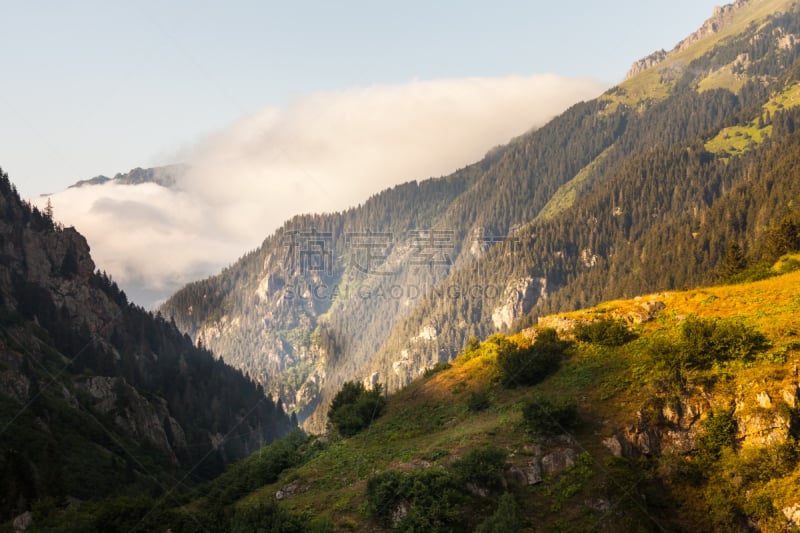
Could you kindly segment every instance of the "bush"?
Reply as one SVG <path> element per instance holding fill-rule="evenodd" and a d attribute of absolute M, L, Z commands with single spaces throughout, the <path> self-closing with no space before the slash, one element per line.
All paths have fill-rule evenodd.
<path fill-rule="evenodd" d="M 726 279 L 726 284 L 739 284 L 759 281 L 776 276 L 777 274 L 772 268 L 770 264 L 765 262 L 760 262 L 749 266 L 744 270 L 731 276 Z"/>
<path fill-rule="evenodd" d="M 496 492 L 501 492 L 503 488 L 503 471 L 507 455 L 507 451 L 491 446 L 480 448 L 472 450 L 462 457 L 451 464 L 452 470 L 464 484 L 471 484 Z"/>
<path fill-rule="evenodd" d="M 450 369 L 452 365 L 446 362 L 439 362 L 432 367 L 425 370 L 423 374 L 423 377 L 427 378 L 445 370 Z"/>
<path fill-rule="evenodd" d="M 481 392 L 475 393 L 473 392 L 470 396 L 468 400 L 467 405 L 468 409 L 473 412 L 479 412 L 484 410 L 488 408 L 491 404 L 487 392 Z"/>
<path fill-rule="evenodd" d="M 606 346 L 620 346 L 634 339 L 635 335 L 629 330 L 626 324 L 623 320 L 619 319 L 606 318 L 601 320 L 589 323 L 580 323 L 576 326 L 574 331 L 576 339 L 583 342 L 589 342 Z"/>
<path fill-rule="evenodd" d="M 523 419 L 528 430 L 535 434 L 545 436 L 563 433 L 576 426 L 579 420 L 576 406 L 572 403 L 556 403 L 540 396 L 535 396 L 524 403 L 522 410 Z"/>
<path fill-rule="evenodd" d="M 309 521 L 306 517 L 293 514 L 282 508 L 274 500 L 266 503 L 261 503 L 251 506 L 244 506 L 237 509 L 231 520 L 230 533 L 247 533 L 251 532 L 276 533 L 306 533 L 309 529 Z"/>
<path fill-rule="evenodd" d="M 736 422 L 732 410 L 725 410 L 712 413 L 707 419 L 702 422 L 704 432 L 698 439 L 697 446 L 701 459 L 715 461 L 721 456 L 723 449 L 733 447 L 735 443 L 736 429 Z"/>
<path fill-rule="evenodd" d="M 488 518 L 477 527 L 475 533 L 505 533 L 509 532 L 522 531 L 525 526 L 522 509 L 510 493 L 507 493 L 500 497 L 497 509 L 492 516 Z"/>
<path fill-rule="evenodd" d="M 371 390 L 367 390 L 361 382 L 346 382 L 334 398 L 329 408 L 328 415 L 329 424 L 341 435 L 346 437 L 354 435 L 371 424 L 374 419 L 381 415 L 386 404 L 386 400 L 382 394 L 382 386 L 378 384 Z"/>
<path fill-rule="evenodd" d="M 365 507 L 370 517 L 385 528 L 393 527 L 402 531 L 444 531 L 456 529 L 463 517 L 463 488 L 458 485 L 456 477 L 449 472 L 437 469 L 422 469 L 406 474 L 395 471 L 386 471 L 368 480 Z M 399 510 L 405 509 L 405 515 Z"/>
<path fill-rule="evenodd" d="M 675 393 L 680 393 L 685 387 L 687 378 L 686 371 L 689 367 L 684 354 L 675 343 L 664 337 L 656 337 L 650 339 L 646 349 L 652 361 L 654 369 L 660 374 L 659 377 L 661 388 L 667 391 Z"/>
<path fill-rule="evenodd" d="M 541 381 L 556 370 L 565 351 L 569 344 L 565 341 L 560 340 L 555 330 L 547 328 L 540 331 L 534 343 L 529 348 L 520 348 L 510 343 L 498 351 L 497 364 L 500 370 L 502 383 L 507 387 L 514 387 L 520 385 L 532 385 Z"/>
<path fill-rule="evenodd" d="M 748 361 L 758 352 L 766 348 L 768 340 L 759 332 L 739 321 L 731 320 L 705 319 L 690 317 L 684 321 L 682 328 L 680 347 L 681 356 L 688 366 L 700 368 L 709 368 L 714 362 L 726 362 L 732 360 Z"/>

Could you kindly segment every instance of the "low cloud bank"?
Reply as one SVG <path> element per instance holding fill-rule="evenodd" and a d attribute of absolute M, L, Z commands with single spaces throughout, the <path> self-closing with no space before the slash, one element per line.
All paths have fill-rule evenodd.
<path fill-rule="evenodd" d="M 592 80 L 541 75 L 521 77 L 418 81 L 396 86 L 378 86 L 303 97 L 282 109 L 266 108 L 246 117 L 188 150 L 189 170 L 170 188 L 152 183 L 134 185 L 104 184 L 69 189 L 51 196 L 57 220 L 74 226 L 88 238 L 98 267 L 109 272 L 137 303 L 150 308 L 186 283 L 214 273 L 257 245 L 289 218 L 297 213 L 337 211 L 355 205 L 382 189 L 406 181 L 444 175 L 477 160 L 491 148 L 545 122 L 575 102 L 597 96 L 606 86 Z M 34 202 L 42 206 L 47 200 L 39 198 Z"/>

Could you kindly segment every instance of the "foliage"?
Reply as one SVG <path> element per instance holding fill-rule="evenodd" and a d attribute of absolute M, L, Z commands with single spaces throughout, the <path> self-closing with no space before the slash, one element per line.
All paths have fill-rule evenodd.
<path fill-rule="evenodd" d="M 475 533 L 504 533 L 522 531 L 525 525 L 523 510 L 517 502 L 512 494 L 506 493 L 500 497 L 497 508 L 493 514 L 485 520 L 475 529 Z"/>
<path fill-rule="evenodd" d="M 533 434 L 546 436 L 564 433 L 575 427 L 579 421 L 577 409 L 574 403 L 566 402 L 557 403 L 537 394 L 524 403 L 522 409 L 523 419 L 528 430 Z"/>
<path fill-rule="evenodd" d="M 746 268 L 746 258 L 744 252 L 739 244 L 732 240 L 728 245 L 727 249 L 721 263 L 719 271 L 720 278 L 723 280 L 729 280 L 741 272 Z"/>
<path fill-rule="evenodd" d="M 451 469 L 463 483 L 470 484 L 496 492 L 502 491 L 503 485 L 502 473 L 508 452 L 492 446 L 487 446 L 472 450 L 462 457 L 451 464 Z"/>
<path fill-rule="evenodd" d="M 354 435 L 371 424 L 373 420 L 382 414 L 386 401 L 382 393 L 382 386 L 378 383 L 371 390 L 367 390 L 361 382 L 346 382 L 333 399 L 329 408 L 328 415 L 329 424 L 341 435 L 347 437 Z"/>
<path fill-rule="evenodd" d="M 462 505 L 464 501 L 463 488 L 458 485 L 456 476 L 446 471 L 435 469 L 422 469 L 406 474 L 395 471 L 387 471 L 369 479 L 366 490 L 366 508 L 369 515 L 377 522 L 385 527 L 394 527 L 403 531 L 437 531 L 448 530 L 459 524 L 463 517 Z"/>
<path fill-rule="evenodd" d="M 485 392 L 472 392 L 467 401 L 467 406 L 470 411 L 475 412 L 479 412 L 484 410 L 491 406 L 491 402 L 487 393 Z"/>
<path fill-rule="evenodd" d="M 723 449 L 733 447 L 735 443 L 736 431 L 736 421 L 731 410 L 720 410 L 710 414 L 702 423 L 703 433 L 698 439 L 697 447 L 700 458 L 706 461 L 715 461 L 721 456 Z"/>
<path fill-rule="evenodd" d="M 451 368 L 451 364 L 446 362 L 438 362 L 434 366 L 427 369 L 423 372 L 423 377 L 427 378 L 432 376 L 447 369 Z"/>
<path fill-rule="evenodd" d="M 198 489 L 196 495 L 204 497 L 215 506 L 223 506 L 231 504 L 257 488 L 276 481 L 282 472 L 307 460 L 314 455 L 318 449 L 317 440 L 306 436 L 298 430 L 294 430 L 283 438 L 268 445 L 246 459 L 235 464 L 225 473 Z"/>
<path fill-rule="evenodd" d="M 691 316 L 683 322 L 679 347 L 682 359 L 690 366 L 700 368 L 707 368 L 716 363 L 722 363 L 734 360 L 745 361 L 751 360 L 755 354 L 765 349 L 768 341 L 764 335 L 740 321 L 734 320 L 704 319 Z"/>
<path fill-rule="evenodd" d="M 497 355 L 497 365 L 500 370 L 502 383 L 507 387 L 526 386 L 538 383 L 557 369 L 569 343 L 560 339 L 554 329 L 543 328 L 539 332 L 533 344 L 529 347 L 505 346 Z"/>
<path fill-rule="evenodd" d="M 620 319 L 605 318 L 600 320 L 588 323 L 582 322 L 576 325 L 574 332 L 576 339 L 580 341 L 594 343 L 606 346 L 620 346 L 636 338 L 628 328 L 624 320 Z"/>
<path fill-rule="evenodd" d="M 748 283 L 768 279 L 775 276 L 777 274 L 772 269 L 769 263 L 765 262 L 756 262 L 725 278 L 725 281 L 730 284 L 735 284 Z"/>
<path fill-rule="evenodd" d="M 292 514 L 273 501 L 247 506 L 237 508 L 230 522 L 230 533 L 249 533 L 253 532 L 274 533 L 307 533 L 310 528 L 310 520 L 303 516 Z"/>

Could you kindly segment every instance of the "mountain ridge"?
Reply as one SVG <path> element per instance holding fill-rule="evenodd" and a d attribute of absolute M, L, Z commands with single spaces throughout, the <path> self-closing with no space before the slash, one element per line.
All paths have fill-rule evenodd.
<path fill-rule="evenodd" d="M 56 507 L 139 493 L 155 495 L 168 494 L 174 486 L 193 484 L 221 473 L 227 463 L 240 458 L 289 431 L 292 424 L 279 402 L 265 396 L 262 388 L 191 341 L 168 322 L 133 305 L 108 275 L 95 269 L 86 239 L 74 229 L 57 225 L 49 215 L 22 201 L 7 176 L 0 171 L 0 241 L 3 250 L 0 265 L 0 434 L 0 478 L 3 488 L 0 509 L 4 520 L 29 512 L 36 503 L 49 502 Z"/>
<path fill-rule="evenodd" d="M 773 93 L 796 83 L 798 46 L 785 45 L 787 35 L 800 35 L 796 3 L 781 0 L 741 3 L 716 13 L 727 22 L 667 54 L 662 66 L 646 70 L 593 101 L 577 104 L 543 127 L 516 139 L 499 152 L 444 179 L 424 181 L 425 187 L 449 191 L 443 196 L 415 199 L 423 217 L 401 209 L 418 183 L 385 191 L 347 214 L 297 216 L 248 257 L 221 274 L 180 290 L 161 310 L 194 338 L 200 338 L 228 360 L 247 369 L 269 389 L 276 391 L 313 431 L 324 431 L 324 406 L 343 382 L 355 378 L 396 390 L 429 367 L 454 357 L 472 335 L 484 338 L 494 332 L 531 323 L 538 313 L 586 305 L 614 296 L 711 281 L 728 240 L 742 241 L 752 261 L 758 257 L 757 242 L 767 226 L 778 223 L 782 213 L 761 214 L 754 224 L 727 227 L 718 219 L 704 232 L 696 231 L 716 203 L 732 203 L 729 192 L 741 182 L 752 159 L 767 157 L 768 146 L 734 163 L 705 151 L 705 143 L 725 128 L 755 120 Z M 749 56 L 735 92 L 725 88 L 702 88 L 711 73 L 734 68 L 737 56 Z M 692 256 L 690 260 L 671 263 L 673 273 L 644 260 L 661 254 L 658 248 Z M 328 236 L 324 247 L 294 247 L 285 238 L 317 232 Z M 316 269 L 286 273 L 286 260 L 297 261 L 317 255 Z M 781 109 L 780 122 L 794 121 L 793 108 Z M 777 179 L 792 198 L 796 191 L 780 175 Z M 773 137 L 793 135 L 791 126 Z"/>

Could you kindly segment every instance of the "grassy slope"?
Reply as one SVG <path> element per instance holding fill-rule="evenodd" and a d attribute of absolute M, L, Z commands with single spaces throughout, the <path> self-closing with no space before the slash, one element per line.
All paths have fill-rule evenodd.
<path fill-rule="evenodd" d="M 723 129 L 712 139 L 707 142 L 705 146 L 708 151 L 713 153 L 735 155 L 747 151 L 750 147 L 761 143 L 772 134 L 772 126 L 768 123 L 759 129 L 757 116 L 745 126 L 734 126 Z M 767 111 L 773 116 L 778 110 L 790 109 L 800 105 L 800 84 L 795 84 L 790 86 L 770 99 L 762 108 L 762 118 Z"/>
<path fill-rule="evenodd" d="M 557 373 L 535 387 L 506 389 L 497 384 L 493 350 L 485 342 L 479 355 L 468 360 L 459 357 L 448 369 L 427 378 L 418 379 L 390 399 L 387 412 L 368 429 L 354 437 L 332 443 L 308 463 L 285 473 L 278 482 L 257 490 L 238 504 L 243 506 L 272 499 L 279 488 L 294 481 L 306 491 L 283 501 L 286 508 L 330 517 L 339 527 L 361 529 L 369 523 L 362 509 L 367 478 L 386 469 L 406 471 L 431 465 L 445 465 L 469 450 L 488 443 L 509 451 L 509 463 L 521 465 L 528 461 L 534 440 L 524 429 L 520 412 L 521 403 L 534 392 L 577 402 L 583 424 L 574 434 L 580 449 L 591 458 L 590 474 L 570 470 L 516 494 L 525 500 L 528 516 L 547 529 L 581 530 L 584 526 L 613 531 L 613 519 L 591 509 L 584 503 L 609 487 L 611 455 L 601 441 L 636 419 L 636 412 L 653 392 L 653 369 L 645 350 L 651 338 L 658 335 L 678 337 L 681 318 L 691 314 L 703 317 L 739 318 L 767 335 L 772 346 L 759 363 L 706 371 L 726 375 L 724 383 L 711 390 L 711 403 L 725 404 L 733 393 L 749 398 L 764 390 L 775 399 L 793 378 L 791 367 L 800 363 L 800 271 L 756 283 L 708 288 L 644 297 L 661 301 L 667 306 L 656 319 L 637 327 L 641 338 L 621 347 L 614 348 L 578 343 Z M 562 315 L 566 318 L 581 319 L 618 313 L 624 314 L 637 307 L 642 299 L 607 302 L 595 308 Z M 800 467 L 791 475 L 774 481 L 777 506 L 800 498 Z M 466 407 L 471 393 L 487 392 L 492 404 L 487 410 L 475 414 Z M 529 342 L 522 334 L 513 338 L 522 345 Z"/>
<path fill-rule="evenodd" d="M 582 185 L 591 174 L 597 165 L 605 159 L 613 148 L 613 144 L 601 153 L 590 163 L 576 174 L 571 180 L 560 187 L 540 212 L 534 220 L 548 220 L 554 218 L 560 213 L 571 207 L 575 200 Z"/>

